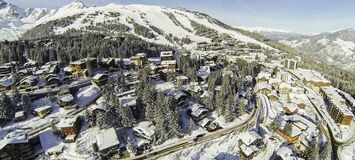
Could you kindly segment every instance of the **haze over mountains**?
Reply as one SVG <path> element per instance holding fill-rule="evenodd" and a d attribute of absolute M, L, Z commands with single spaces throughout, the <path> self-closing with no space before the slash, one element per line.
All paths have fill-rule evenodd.
<path fill-rule="evenodd" d="M 309 55 L 320 61 L 325 62 L 331 65 L 334 65 L 349 71 L 355 72 L 355 29 L 352 28 L 334 32 L 329 32 L 312 35 L 305 35 L 291 32 L 287 31 L 263 28 L 245 28 L 248 30 L 257 33 L 261 34 L 271 39 L 277 40 L 297 49 L 304 54 Z"/>

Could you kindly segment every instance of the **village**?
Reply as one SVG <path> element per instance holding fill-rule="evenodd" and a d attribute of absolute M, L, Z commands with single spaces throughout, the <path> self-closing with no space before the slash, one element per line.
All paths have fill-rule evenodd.
<path fill-rule="evenodd" d="M 238 143 L 238 151 L 240 159 L 261 159 L 273 157 L 284 159 L 306 158 L 313 150 L 307 149 L 315 146 L 330 156 L 331 139 L 346 141 L 353 136 L 354 99 L 331 85 L 329 81 L 316 71 L 299 68 L 302 58 L 287 58 L 278 53 L 278 58 L 267 53 L 260 45 L 249 43 L 229 43 L 228 38 L 223 41 L 218 39 L 210 43 L 197 43 L 196 53 L 177 51 L 161 51 L 158 57 L 150 57 L 145 53 L 139 53 L 129 58 L 97 58 L 89 57 L 66 64 L 53 61 L 40 65 L 33 61 L 22 64 L 15 62 L 5 64 L 0 67 L 0 79 L 1 101 L 8 109 L 3 113 L 12 115 L 0 120 L 1 126 L 0 134 L 2 138 L 0 144 L 1 159 L 34 159 L 40 156 L 58 159 L 134 158 L 140 156 L 157 156 L 161 153 L 154 150 L 174 143 L 186 139 L 185 147 L 197 145 L 202 137 L 220 134 L 225 131 L 240 132 Z M 157 139 L 159 120 L 149 108 L 149 104 L 144 101 L 150 92 L 149 96 L 155 96 L 156 101 L 165 97 L 172 97 L 171 103 L 164 103 L 166 107 L 175 107 L 171 112 L 177 114 L 180 130 L 185 135 L 160 143 Z M 110 105 L 117 105 L 124 110 L 122 121 L 121 127 L 111 127 L 110 123 L 101 118 L 110 115 Z M 159 102 L 150 102 L 158 106 Z M 244 127 L 243 132 L 237 128 Z"/>

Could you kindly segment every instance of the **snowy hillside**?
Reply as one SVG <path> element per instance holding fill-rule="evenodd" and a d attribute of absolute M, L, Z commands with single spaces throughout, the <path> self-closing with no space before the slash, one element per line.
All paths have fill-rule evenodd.
<path fill-rule="evenodd" d="M 1 37 L 1 39 L 13 40 L 17 38 L 25 32 L 37 26 L 44 27 L 37 30 L 48 30 L 56 34 L 62 34 L 69 30 L 80 30 L 93 32 L 93 28 L 110 25 L 120 25 L 120 32 L 130 33 L 135 35 L 146 41 L 160 44 L 177 46 L 175 39 L 180 39 L 188 38 L 191 43 L 185 43 L 183 46 L 187 48 L 191 48 L 196 45 L 196 42 L 211 42 L 211 37 L 198 33 L 202 30 L 206 30 L 220 34 L 225 34 L 237 40 L 249 43 L 249 42 L 258 44 L 265 48 L 271 48 L 266 45 L 254 39 L 244 35 L 235 30 L 229 29 L 215 22 L 212 18 L 207 15 L 182 9 L 175 9 L 157 6 L 139 5 L 123 5 L 111 4 L 99 7 L 88 7 L 80 1 L 77 0 L 69 4 L 56 10 L 40 9 L 27 9 L 26 11 L 20 10 L 24 13 L 19 14 L 21 18 L 16 18 L 20 25 L 16 27 L 3 27 L 2 32 L 6 35 Z M 150 32 L 148 37 L 143 34 L 137 34 L 136 28 Z M 112 32 L 112 37 L 120 34 L 117 32 Z M 61 22 L 49 23 L 58 20 Z M 38 33 L 36 29 L 34 32 Z"/>
<path fill-rule="evenodd" d="M 15 40 L 19 38 L 27 29 L 33 26 L 32 24 L 37 20 L 48 14 L 53 13 L 54 10 L 50 9 L 40 8 L 29 8 L 25 10 L 13 4 L 0 0 L 0 41 L 5 40 Z"/>
<path fill-rule="evenodd" d="M 317 58 L 317 59 L 328 63 L 329 64 L 338 66 L 349 71 L 355 72 L 355 29 L 348 29 L 331 33 L 323 33 L 306 38 L 302 39 L 298 39 L 290 41 L 281 41 L 287 44 L 298 49 L 299 51 Z"/>
<path fill-rule="evenodd" d="M 290 31 L 279 29 L 268 28 L 260 27 L 238 27 L 247 30 L 251 32 L 257 33 L 265 36 L 271 39 L 276 40 L 292 40 L 296 39 L 305 38 L 307 37 L 307 35 L 299 34 L 300 33 L 295 33 Z"/>

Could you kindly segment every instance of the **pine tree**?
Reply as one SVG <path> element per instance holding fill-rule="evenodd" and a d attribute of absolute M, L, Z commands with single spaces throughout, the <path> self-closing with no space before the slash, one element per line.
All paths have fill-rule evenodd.
<path fill-rule="evenodd" d="M 87 110 L 89 109 L 85 109 L 84 118 L 86 122 L 87 122 L 90 127 L 96 126 L 96 120 L 94 116 Z"/>
<path fill-rule="evenodd" d="M 188 132 L 190 135 L 195 128 L 195 123 L 192 118 L 190 118 L 189 123 L 188 130 Z"/>
<path fill-rule="evenodd" d="M 5 93 L 1 92 L 0 93 L 0 123 L 5 122 L 3 121 L 9 120 L 11 119 L 13 115 L 13 111 L 11 105 L 11 103 L 8 96 Z"/>
<path fill-rule="evenodd" d="M 240 117 L 246 113 L 246 107 L 244 103 L 244 99 L 243 98 L 239 100 L 237 110 L 237 116 Z"/>
<path fill-rule="evenodd" d="M 319 152 L 318 141 L 318 137 L 313 137 L 313 138 L 309 145 L 309 153 L 307 154 L 309 159 L 312 160 L 318 160 L 319 158 Z"/>
<path fill-rule="evenodd" d="M 235 102 L 235 97 L 231 94 L 229 94 L 225 105 L 226 105 L 226 110 L 225 108 L 224 114 L 223 114 L 226 121 L 229 122 L 233 121 L 236 117 Z"/>
<path fill-rule="evenodd" d="M 29 97 L 28 94 L 23 94 L 25 95 L 22 95 L 21 99 L 22 103 L 22 107 L 23 111 L 27 112 L 25 113 L 28 114 L 32 113 L 31 106 L 31 102 Z"/>
<path fill-rule="evenodd" d="M 118 73 L 117 71 L 117 78 L 116 85 L 120 91 L 125 91 L 127 90 L 126 86 L 125 77 L 123 74 L 122 70 L 121 69 Z"/>
<path fill-rule="evenodd" d="M 121 119 L 121 123 L 123 127 L 132 127 L 134 123 L 135 120 L 131 109 L 127 106 L 120 105 L 118 109 L 118 112 Z"/>
<path fill-rule="evenodd" d="M 283 130 L 286 135 L 291 135 L 292 134 L 293 126 L 291 123 L 286 123 L 286 125 L 285 125 Z"/>
<path fill-rule="evenodd" d="M 156 95 L 157 93 L 155 89 L 153 88 L 152 87 L 149 91 L 148 96 L 145 103 L 145 116 L 148 121 L 154 121 L 155 116 L 156 112 L 155 114 L 156 100 L 157 100 Z M 147 93 L 143 94 L 146 95 L 146 94 Z"/>

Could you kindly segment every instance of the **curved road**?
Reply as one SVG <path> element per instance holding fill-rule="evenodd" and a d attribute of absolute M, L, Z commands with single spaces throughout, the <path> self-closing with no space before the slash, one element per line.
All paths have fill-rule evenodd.
<path fill-rule="evenodd" d="M 195 146 L 202 143 L 218 138 L 231 133 L 243 127 L 253 123 L 256 119 L 258 114 L 256 113 L 260 113 L 260 107 L 258 106 L 257 105 L 255 109 L 254 109 L 252 114 L 247 120 L 240 124 L 230 127 L 215 131 L 216 132 L 211 132 L 200 138 L 195 142 L 192 141 L 194 137 L 186 139 L 183 139 L 179 140 L 179 142 L 158 148 L 151 152 L 141 155 L 134 157 L 130 157 L 125 160 L 131 160 L 152 159 L 156 159 L 174 152 L 184 149 L 188 147 Z M 114 160 L 117 157 L 113 157 Z"/>

